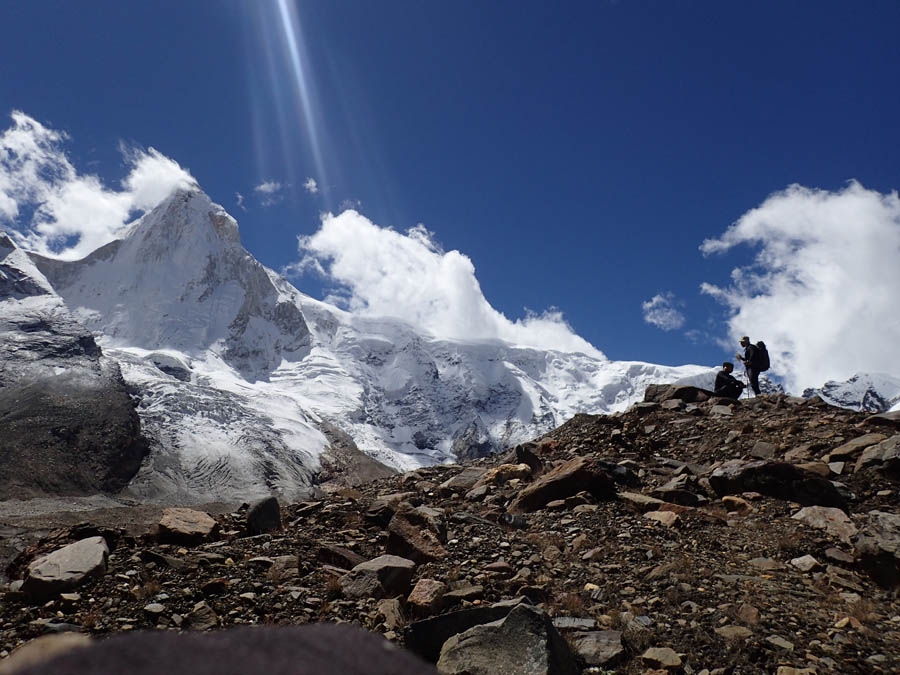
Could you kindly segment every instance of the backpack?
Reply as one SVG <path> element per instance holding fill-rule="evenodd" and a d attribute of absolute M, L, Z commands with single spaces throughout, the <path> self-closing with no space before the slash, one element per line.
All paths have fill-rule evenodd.
<path fill-rule="evenodd" d="M 758 341 L 755 346 L 756 348 L 754 356 L 754 368 L 760 372 L 767 371 L 770 367 L 770 360 L 766 345 L 763 341 Z"/>

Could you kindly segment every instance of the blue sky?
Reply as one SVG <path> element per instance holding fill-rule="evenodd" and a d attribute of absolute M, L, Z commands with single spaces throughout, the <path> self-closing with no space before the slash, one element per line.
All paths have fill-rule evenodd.
<path fill-rule="evenodd" d="M 215 0 L 5 2 L 0 13 L 0 130 L 14 128 L 13 110 L 67 136 L 53 143 L 80 176 L 94 175 L 113 192 L 135 167 L 135 154 L 150 148 L 188 170 L 206 192 L 239 220 L 244 246 L 269 267 L 306 271 L 291 278 L 300 289 L 365 311 L 392 306 L 386 290 L 403 293 L 403 280 L 358 274 L 351 263 L 371 255 L 412 257 L 385 276 L 415 269 L 407 284 L 434 286 L 427 310 L 408 307 L 404 318 L 417 322 L 435 302 L 464 302 L 479 295 L 511 321 L 556 308 L 575 333 L 611 358 L 712 365 L 732 355 L 731 340 L 745 331 L 773 346 L 777 371 L 796 386 L 867 370 L 900 373 L 893 357 L 899 335 L 900 216 L 894 193 L 900 186 L 900 40 L 900 2 L 674 2 L 629 0 L 555 3 L 495 0 L 490 2 Z M 12 181 L 5 229 L 34 231 L 31 212 L 39 203 L 12 192 Z M 373 228 L 335 219 L 327 229 L 319 215 L 354 207 Z M 829 369 L 817 365 L 848 344 L 866 356 L 846 356 Z M 471 311 L 447 314 L 465 326 Z M 361 257 L 340 257 L 354 245 Z"/>

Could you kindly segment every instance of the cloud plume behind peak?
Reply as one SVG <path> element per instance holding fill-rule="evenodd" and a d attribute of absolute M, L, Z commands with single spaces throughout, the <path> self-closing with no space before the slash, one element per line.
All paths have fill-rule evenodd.
<path fill-rule="evenodd" d="M 483 295 L 472 261 L 459 251 L 444 252 L 435 242 L 432 234 L 421 224 L 403 233 L 379 226 L 354 210 L 347 210 L 339 215 L 325 214 L 318 232 L 298 239 L 302 258 L 298 269 L 317 271 L 338 287 L 335 297 L 340 298 L 347 309 L 365 316 L 386 316 L 401 319 L 439 338 L 473 340 L 497 339 L 524 346 L 569 352 L 579 352 L 602 358 L 602 353 L 576 334 L 555 309 L 540 314 L 528 313 L 524 318 L 512 321 L 492 307 Z"/>
<path fill-rule="evenodd" d="M 0 224 L 25 248 L 47 256 L 65 259 L 78 259 L 114 239 L 135 216 L 152 208 L 176 188 L 195 186 L 196 182 L 189 172 L 153 148 L 145 150 L 122 146 L 120 150 L 130 170 L 118 190 L 105 186 L 97 176 L 80 174 L 70 161 L 62 147 L 68 135 L 47 127 L 22 112 L 14 111 L 12 115 L 13 125 L 0 135 Z"/>

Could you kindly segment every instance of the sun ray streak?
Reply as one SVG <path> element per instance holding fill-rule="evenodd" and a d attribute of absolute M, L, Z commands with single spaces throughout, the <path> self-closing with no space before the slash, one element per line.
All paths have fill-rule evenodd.
<path fill-rule="evenodd" d="M 289 0 L 277 0 L 278 12 L 294 80 L 301 104 L 304 126 L 309 140 L 319 184 L 327 185 L 327 180 L 321 146 L 320 136 L 313 101 L 313 85 L 307 71 L 308 60 L 306 56 L 303 41 L 302 24 L 294 6 Z"/>

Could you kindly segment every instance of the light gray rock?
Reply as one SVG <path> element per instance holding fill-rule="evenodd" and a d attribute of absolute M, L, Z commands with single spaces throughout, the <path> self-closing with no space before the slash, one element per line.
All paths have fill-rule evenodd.
<path fill-rule="evenodd" d="M 808 506 L 799 510 L 792 518 L 817 529 L 821 529 L 845 543 L 850 544 L 853 536 L 857 534 L 857 528 L 844 511 L 835 507 Z"/>
<path fill-rule="evenodd" d="M 625 655 L 625 649 L 622 643 L 622 631 L 595 631 L 576 633 L 571 639 L 575 651 L 588 666 L 611 666 L 620 662 Z"/>
<path fill-rule="evenodd" d="M 66 546 L 47 555 L 38 558 L 29 565 L 27 575 L 21 590 L 32 598 L 42 599 L 77 587 L 89 579 L 101 576 L 105 573 L 109 550 L 104 537 L 97 536 L 87 538 Z"/>
<path fill-rule="evenodd" d="M 763 459 L 770 459 L 774 457 L 777 451 L 777 447 L 771 443 L 763 441 L 756 442 L 750 451 L 750 455 L 756 458 Z"/>
<path fill-rule="evenodd" d="M 527 605 L 517 605 L 504 620 L 475 627 L 452 637 L 444 644 L 437 665 L 439 671 L 448 675 L 575 675 L 580 672 L 567 645 L 553 626 L 549 616 L 542 611 Z"/>
<path fill-rule="evenodd" d="M 745 627 L 733 625 L 727 625 L 716 628 L 715 632 L 726 640 L 731 641 L 743 640 L 749 637 L 753 634 L 752 630 Z"/>
<path fill-rule="evenodd" d="M 411 581 L 415 565 L 414 561 L 393 555 L 384 555 L 369 561 L 360 564 L 355 567 L 340 580 L 341 585 L 344 595 L 351 598 L 361 598 L 365 597 L 380 598 L 410 594 Z"/>
<path fill-rule="evenodd" d="M 454 492 L 465 493 L 472 489 L 485 473 L 486 469 L 479 467 L 467 467 L 457 474 L 440 485 L 439 489 L 442 494 L 450 494 Z"/>
<path fill-rule="evenodd" d="M 896 472 L 900 467 L 900 435 L 895 435 L 875 445 L 867 447 L 862 453 L 856 463 L 855 467 L 855 471 L 860 471 L 871 466 L 882 468 L 883 470 Z"/>
<path fill-rule="evenodd" d="M 886 440 L 887 436 L 880 433 L 869 433 L 851 440 L 832 450 L 828 455 L 829 461 L 849 461 L 855 459 L 865 449 Z"/>
<path fill-rule="evenodd" d="M 809 554 L 790 560 L 790 565 L 803 572 L 810 572 L 822 567 L 820 563 L 811 555 Z"/>

